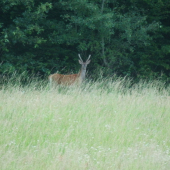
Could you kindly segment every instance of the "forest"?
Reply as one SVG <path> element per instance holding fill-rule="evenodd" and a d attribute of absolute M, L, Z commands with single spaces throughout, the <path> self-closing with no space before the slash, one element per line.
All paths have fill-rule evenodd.
<path fill-rule="evenodd" d="M 169 128 L 170 122 L 170 22 L 170 0 L 0 0 L 0 128 L 0 170 L 119 170 L 170 170 L 170 132 Z M 62 74 L 74 74 L 71 76 L 56 75 L 53 79 L 49 74 L 57 73 Z M 81 84 L 85 77 L 87 65 L 87 80 Z M 83 70 L 78 73 L 82 65 Z M 82 59 L 79 60 L 79 53 Z"/>
<path fill-rule="evenodd" d="M 136 79 L 155 79 L 160 77 L 166 81 L 170 80 L 170 0 L 72 0 L 68 1 L 64 0 L 2 0 L 0 3 L 0 74 L 11 74 L 15 72 L 21 73 L 25 72 L 29 75 L 33 73 L 45 77 L 52 73 L 58 72 L 65 74 L 72 72 L 76 73 L 80 68 L 78 61 L 78 54 L 80 54 L 84 60 L 91 54 L 91 62 L 88 68 L 88 74 L 93 78 L 102 72 L 103 76 L 107 76 L 111 77 L 115 74 L 122 77 L 126 76 Z"/>

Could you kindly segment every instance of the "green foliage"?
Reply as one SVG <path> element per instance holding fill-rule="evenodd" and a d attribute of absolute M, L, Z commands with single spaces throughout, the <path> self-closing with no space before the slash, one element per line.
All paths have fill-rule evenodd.
<path fill-rule="evenodd" d="M 163 73 L 167 79 L 170 73 L 170 61 L 168 60 L 170 53 L 169 41 L 170 33 L 170 4 L 168 0 L 161 1 L 131 0 L 117 0 L 113 1 L 109 0 L 73 0 L 69 1 L 37 0 L 4 0 L 0 2 L 1 7 L 0 14 L 0 61 L 1 63 L 0 72 L 9 72 L 17 71 L 21 72 L 25 71 L 38 73 L 42 75 L 47 75 L 57 71 L 65 73 L 72 71 L 77 72 L 79 67 L 77 54 L 81 53 L 84 59 L 88 54 L 92 54 L 92 63 L 89 67 L 90 73 L 93 70 L 101 69 L 105 70 L 106 75 L 111 75 L 115 74 L 137 78 L 146 78 L 152 75 L 155 77 L 159 76 Z"/>

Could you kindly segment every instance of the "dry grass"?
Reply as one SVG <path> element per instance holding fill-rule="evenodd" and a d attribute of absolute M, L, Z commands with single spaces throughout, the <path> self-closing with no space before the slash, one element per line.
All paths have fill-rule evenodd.
<path fill-rule="evenodd" d="M 142 82 L 130 89 L 125 87 L 129 82 L 122 80 L 113 81 L 107 81 L 86 84 L 86 86 L 82 88 L 73 87 L 66 89 L 60 87 L 51 90 L 45 85 L 38 82 L 31 84 L 26 87 L 7 85 L 0 90 L 0 128 L 0 170 L 14 170 L 18 169 L 27 170 L 54 170 L 59 169 L 64 170 L 68 169 L 79 170 L 87 169 L 92 170 L 101 170 L 105 169 L 112 170 L 168 170 L 170 166 L 170 132 L 169 128 L 170 122 L 170 103 L 169 90 L 162 87 L 161 82 L 152 82 L 148 83 Z"/>

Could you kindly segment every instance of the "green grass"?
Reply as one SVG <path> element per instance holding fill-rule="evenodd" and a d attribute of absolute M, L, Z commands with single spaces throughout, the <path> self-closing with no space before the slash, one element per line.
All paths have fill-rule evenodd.
<path fill-rule="evenodd" d="M 9 83 L 1 87 L 0 94 L 0 169 L 3 170 L 82 170 L 96 170 L 168 170 L 170 166 L 170 103 L 169 88 L 165 89 L 162 83 L 155 81 L 147 83 L 142 81 L 139 83 L 130 87 L 130 81 L 121 79 L 114 80 L 116 81 L 106 80 L 88 83 L 82 87 L 77 87 L 49 89 L 48 85 L 38 81 L 34 81 L 23 87 L 19 84 Z"/>

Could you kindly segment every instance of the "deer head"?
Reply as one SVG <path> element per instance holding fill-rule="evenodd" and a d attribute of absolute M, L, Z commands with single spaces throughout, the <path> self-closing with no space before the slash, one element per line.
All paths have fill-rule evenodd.
<path fill-rule="evenodd" d="M 83 62 L 82 58 L 81 57 L 79 53 L 78 55 L 80 59 L 79 62 L 82 66 L 82 70 L 86 70 L 87 65 L 89 64 L 91 60 L 89 60 L 91 56 L 90 54 L 88 58 L 86 61 L 87 62 Z"/>

